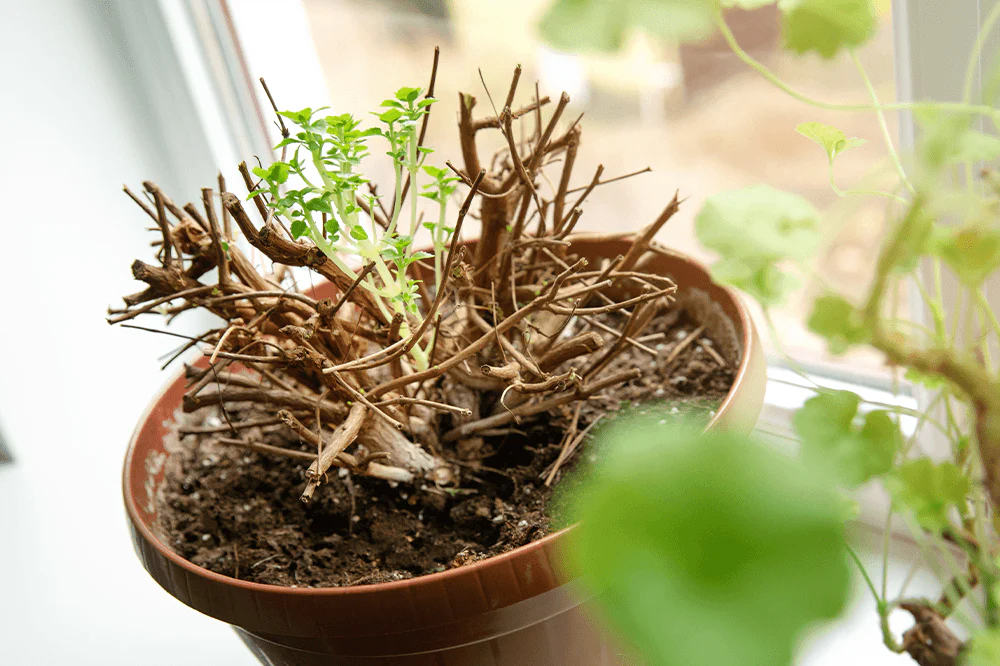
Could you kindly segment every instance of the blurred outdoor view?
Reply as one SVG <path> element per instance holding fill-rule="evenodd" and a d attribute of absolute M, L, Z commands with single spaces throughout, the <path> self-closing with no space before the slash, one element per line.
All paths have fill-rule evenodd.
<path fill-rule="evenodd" d="M 540 40 L 537 25 L 550 0 L 395 0 L 305 0 L 306 13 L 335 110 L 364 114 L 401 85 L 426 87 L 434 45 L 441 46 L 441 62 L 435 94 L 441 100 L 432 113 L 427 143 L 436 149 L 429 162 L 443 167 L 445 158 L 461 164 L 456 125 L 459 90 L 476 96 L 476 116 L 494 114 L 483 80 L 497 108 L 502 107 L 515 63 L 524 66 L 516 106 L 531 103 L 536 79 L 543 97 L 569 91 L 572 101 L 563 121 L 570 124 L 582 112 L 583 140 L 574 171 L 575 185 L 586 185 L 600 163 L 606 179 L 650 166 L 653 172 L 597 188 L 587 200 L 578 230 L 619 232 L 641 228 L 654 219 L 678 189 L 686 202 L 659 236 L 661 242 L 702 259 L 711 260 L 694 239 L 693 220 L 705 198 L 716 192 L 762 182 L 802 194 L 830 216 L 827 248 L 814 268 L 819 278 L 773 318 L 786 349 L 804 362 L 843 362 L 862 375 L 878 375 L 881 366 L 873 355 L 828 359 L 821 343 L 804 329 L 807 303 L 824 282 L 863 294 L 882 230 L 885 200 L 867 197 L 838 198 L 829 187 L 826 157 L 821 148 L 795 131 L 798 123 L 821 120 L 869 142 L 837 159 L 836 179 L 841 188 L 891 186 L 886 150 L 874 113 L 821 112 L 796 101 L 770 85 L 731 54 L 721 40 L 692 47 L 659 42 L 636 33 L 618 54 L 569 54 L 554 51 Z M 830 102 L 867 102 L 865 85 L 847 54 L 826 63 L 814 56 L 794 57 L 780 52 L 780 19 L 774 5 L 751 12 L 732 13 L 728 20 L 742 46 L 800 92 Z M 889 2 L 879 3 L 882 30 L 859 55 L 882 102 L 894 100 L 894 63 Z M 480 134 L 480 155 L 487 154 L 488 138 L 499 148 L 501 136 Z M 896 137 L 896 117 L 887 113 L 890 134 Z M 391 183 L 387 160 L 379 179 Z M 525 132 L 533 131 L 533 118 L 523 122 Z"/>

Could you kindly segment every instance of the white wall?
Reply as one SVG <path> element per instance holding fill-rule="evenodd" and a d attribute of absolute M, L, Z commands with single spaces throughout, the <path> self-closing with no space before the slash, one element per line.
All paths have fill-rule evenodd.
<path fill-rule="evenodd" d="M 0 133 L 3 149 L 0 177 L 0 422 L 17 462 L 0 466 L 0 665 L 19 666 L 59 664 L 164 665 L 252 664 L 253 660 L 228 627 L 193 612 L 158 588 L 132 554 L 121 500 L 120 465 L 128 437 L 147 400 L 164 381 L 155 358 L 175 345 L 169 338 L 109 327 L 103 320 L 105 308 L 139 286 L 130 279 L 129 265 L 135 257 L 149 257 L 147 221 L 120 191 L 123 181 L 138 189 L 143 178 L 157 180 L 186 200 L 196 195 L 196 181 L 214 173 L 193 114 L 168 59 L 157 65 L 156 19 L 147 0 L 129 6 L 86 0 L 0 0 Z M 158 73 L 154 80 L 142 78 L 133 49 L 137 42 Z M 123 34 L 123 23 L 134 27 L 130 35 Z"/>

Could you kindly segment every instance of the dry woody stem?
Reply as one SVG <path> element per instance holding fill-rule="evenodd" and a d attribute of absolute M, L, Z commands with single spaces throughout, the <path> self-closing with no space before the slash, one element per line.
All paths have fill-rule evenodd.
<path fill-rule="evenodd" d="M 290 237 L 291 222 L 267 207 L 262 196 L 254 198 L 255 220 L 244 203 L 249 192 L 228 192 L 224 180 L 199 192 L 199 205 L 178 206 L 153 183 L 143 183 L 147 198 L 125 190 L 153 223 L 158 237 L 156 263 L 134 262 L 132 272 L 145 288 L 125 298 L 125 307 L 109 311 L 109 323 L 126 322 L 141 316 L 174 317 L 187 310 L 204 310 L 223 320 L 215 328 L 186 342 L 204 355 L 188 368 L 189 386 L 182 405 L 187 412 L 210 408 L 222 411 L 223 425 L 187 428 L 189 433 L 217 434 L 216 442 L 269 455 L 295 457 L 307 465 L 302 478 L 288 478 L 288 484 L 302 484 L 301 499 L 309 503 L 338 470 L 431 488 L 469 483 L 456 452 L 482 436 L 580 404 L 643 374 L 641 368 L 617 369 L 611 361 L 630 346 L 657 354 L 639 340 L 652 320 L 672 310 L 677 286 L 669 279 L 642 270 L 656 234 L 681 204 L 675 195 L 658 218 L 633 237 L 626 256 L 596 264 L 574 251 L 574 229 L 594 188 L 617 179 L 601 180 L 603 168 L 576 184 L 573 171 L 584 130 L 578 121 L 564 122 L 570 99 L 564 92 L 554 104 L 532 86 L 530 102 L 517 104 L 521 71 L 516 68 L 501 109 L 483 118 L 474 117 L 475 97 L 462 93 L 459 102 L 460 166 L 447 165 L 461 176 L 461 208 L 450 224 L 455 231 L 441 258 L 443 267 L 438 287 L 427 265 L 416 266 L 422 297 L 414 312 L 389 317 L 367 285 L 381 279 L 372 262 L 335 261 L 309 240 Z M 253 440 L 260 427 L 287 429 L 309 448 L 298 452 Z M 416 195 L 408 180 L 391 208 L 358 199 L 366 215 L 385 229 L 392 210 Z M 574 432 L 566 437 L 563 454 L 544 480 L 550 484 L 588 430 L 574 421 Z M 480 134 L 501 134 L 500 153 L 486 160 L 479 155 Z M 471 214 L 482 221 L 482 235 L 473 247 L 462 236 L 463 221 Z M 324 280 L 332 283 L 336 296 L 319 300 L 300 287 Z M 257 186 L 246 164 L 239 167 L 248 191 Z M 411 356 L 424 350 L 427 365 L 418 367 Z M 438 73 L 436 51 L 430 81 L 429 98 Z M 254 414 L 246 422 L 232 421 L 229 414 Z M 699 330 L 676 348 L 697 342 Z M 531 122 L 532 131 L 518 131 L 520 122 Z"/>

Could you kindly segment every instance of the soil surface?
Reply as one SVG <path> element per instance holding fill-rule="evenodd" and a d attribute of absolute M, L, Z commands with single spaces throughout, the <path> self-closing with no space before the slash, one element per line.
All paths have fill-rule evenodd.
<path fill-rule="evenodd" d="M 463 476 L 458 488 L 412 487 L 344 473 L 322 486 L 309 506 L 299 501 L 307 462 L 237 449 L 213 441 L 215 435 L 191 434 L 168 438 L 169 461 L 158 497 L 158 520 L 162 539 L 184 558 L 215 572 L 244 580 L 287 586 L 328 587 L 386 582 L 449 569 L 510 550 L 548 534 L 552 521 L 546 507 L 560 478 L 571 470 L 587 446 L 586 438 L 560 467 L 551 487 L 544 480 L 559 455 L 576 408 L 571 406 L 517 426 L 517 432 L 487 438 L 478 460 L 459 461 Z M 642 339 L 645 350 L 630 346 L 606 372 L 636 366 L 648 369 L 644 377 L 589 399 L 579 414 L 578 433 L 598 418 L 610 419 L 622 409 L 652 402 L 666 402 L 665 412 L 707 421 L 732 384 L 735 361 L 724 334 L 706 329 L 670 360 L 673 350 L 700 327 L 686 312 L 676 308 L 651 324 Z M 264 443 L 305 451 L 313 451 L 277 425 L 254 429 Z M 209 410 L 182 418 L 183 426 L 220 425 L 218 413 Z M 231 417 L 254 418 L 252 411 L 231 413 Z"/>

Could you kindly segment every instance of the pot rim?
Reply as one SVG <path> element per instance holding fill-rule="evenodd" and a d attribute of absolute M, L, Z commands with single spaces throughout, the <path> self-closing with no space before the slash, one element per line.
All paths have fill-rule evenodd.
<path fill-rule="evenodd" d="M 127 514 L 133 528 L 139 532 L 147 543 L 152 545 L 160 555 L 191 574 L 220 584 L 234 586 L 251 592 L 276 593 L 312 598 L 360 595 L 406 588 L 419 583 L 431 583 L 478 574 L 479 570 L 517 558 L 530 551 L 539 550 L 544 553 L 557 541 L 574 528 L 575 524 L 503 553 L 455 568 L 396 581 L 341 587 L 293 587 L 245 581 L 211 571 L 182 557 L 162 542 L 141 517 L 134 500 L 129 471 L 133 467 L 137 441 L 142 430 L 154 410 L 171 388 L 184 375 L 182 370 L 165 384 L 148 404 L 131 435 L 123 466 L 123 491 Z M 715 427 L 736 398 L 738 387 L 746 385 L 743 380 L 750 368 L 750 356 L 756 333 L 749 311 L 738 292 L 728 286 L 718 285 L 734 303 L 739 314 L 741 357 L 732 386 L 713 417 L 706 426 L 706 431 Z M 654 251 L 692 265 L 707 273 L 707 268 L 700 262 L 683 253 L 660 246 Z M 588 238 L 588 234 L 578 234 L 577 239 L 586 242 L 598 242 L 610 240 L 605 236 Z"/>

